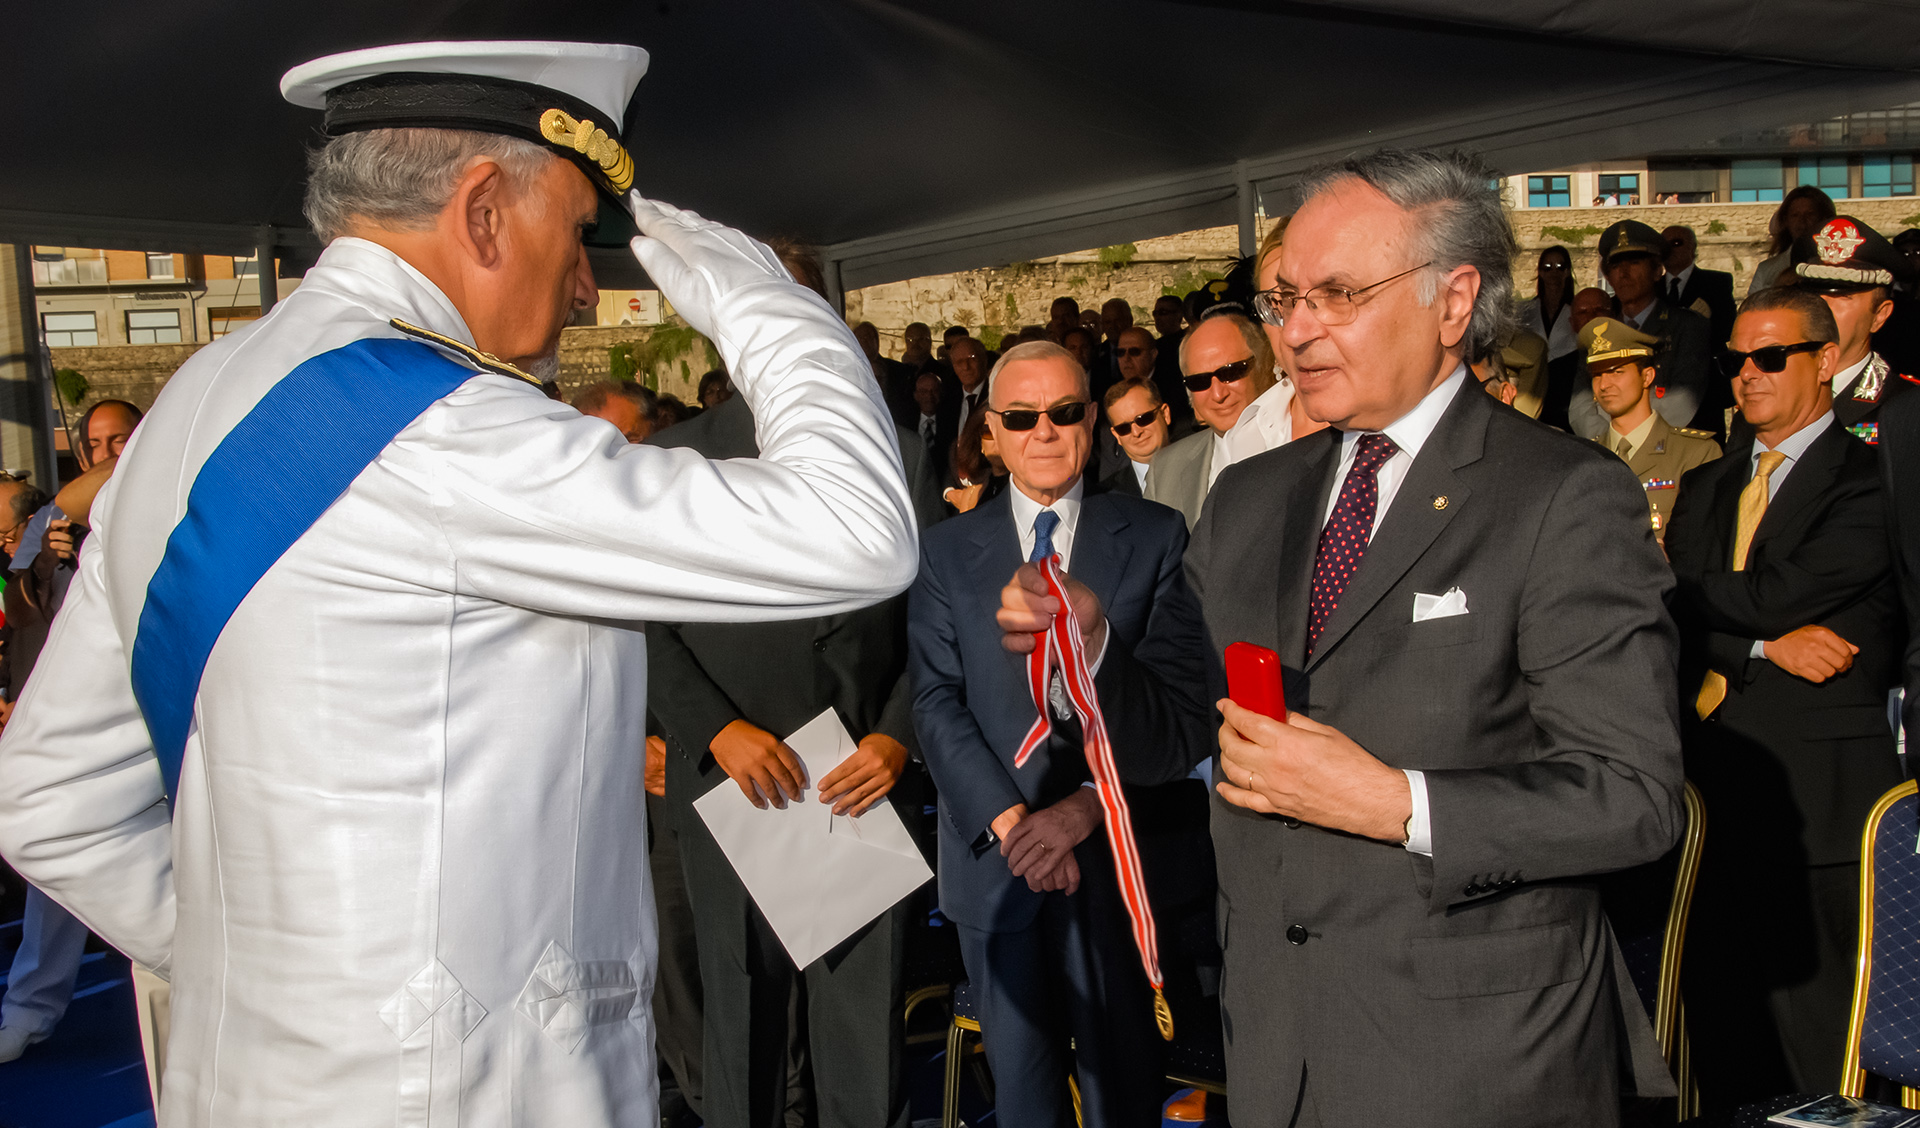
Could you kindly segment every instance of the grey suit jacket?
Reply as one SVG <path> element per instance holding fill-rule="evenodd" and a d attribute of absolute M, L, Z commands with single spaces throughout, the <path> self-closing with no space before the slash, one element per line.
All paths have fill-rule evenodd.
<path fill-rule="evenodd" d="M 1662 600 L 1675 583 L 1650 533 L 1644 492 L 1618 457 L 1527 418 L 1467 385 L 1456 396 L 1413 464 L 1312 656 L 1304 645 L 1314 553 L 1338 461 L 1339 432 L 1330 429 L 1228 468 L 1215 485 L 1185 560 L 1216 648 L 1247 639 L 1282 655 L 1289 707 L 1340 730 L 1392 767 L 1425 771 L 1434 855 L 1215 803 L 1229 1082 L 1236 1122 L 1287 1124 L 1305 1077 L 1322 1124 L 1592 1125 L 1613 1123 L 1626 1060 L 1643 1095 L 1674 1092 L 1603 912 L 1593 876 L 1659 858 L 1680 833 L 1682 776 L 1676 693 L 1676 631 Z M 1416 593 L 1465 592 L 1468 614 L 1412 622 Z"/>
<path fill-rule="evenodd" d="M 1208 493 L 1214 443 L 1212 429 L 1203 428 L 1165 447 L 1155 456 L 1147 476 L 1144 494 L 1146 498 L 1179 510 L 1184 516 L 1190 531 L 1199 519 Z"/>

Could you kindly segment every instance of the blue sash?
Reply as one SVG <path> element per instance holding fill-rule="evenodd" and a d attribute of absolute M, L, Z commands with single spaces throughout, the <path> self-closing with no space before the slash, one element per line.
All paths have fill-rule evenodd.
<path fill-rule="evenodd" d="M 260 579 L 412 420 L 475 374 L 422 343 L 395 338 L 369 338 L 308 359 L 281 379 L 220 443 L 193 481 L 185 514 L 168 539 L 163 558 L 148 587 L 132 653 L 131 687 L 148 727 L 170 802 L 176 798 L 182 761 L 204 668 L 215 642 L 240 603 Z"/>

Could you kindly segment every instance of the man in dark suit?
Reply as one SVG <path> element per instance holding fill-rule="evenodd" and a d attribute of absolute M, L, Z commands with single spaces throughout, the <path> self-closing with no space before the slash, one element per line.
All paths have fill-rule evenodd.
<path fill-rule="evenodd" d="M 979 341 L 969 336 L 950 338 L 948 345 L 948 361 L 953 373 L 953 379 L 944 381 L 939 412 L 939 429 L 942 445 L 950 450 L 973 411 L 985 405 L 987 393 L 987 373 L 986 350 Z"/>
<path fill-rule="evenodd" d="M 1646 1096 L 1674 1092 L 1604 916 L 1593 875 L 1656 859 L 1677 839 L 1682 783 L 1673 690 L 1675 637 L 1661 598 L 1671 581 L 1651 536 L 1643 492 L 1617 457 L 1524 418 L 1474 387 L 1465 359 L 1499 341 L 1510 304 L 1512 236 L 1484 167 L 1467 157 L 1389 151 L 1346 161 L 1305 181 L 1265 310 L 1292 351 L 1305 413 L 1334 427 L 1227 468 L 1209 496 L 1186 560 L 1216 648 L 1244 639 L 1280 653 L 1292 717 L 1278 723 L 1223 700 L 1213 830 L 1220 877 L 1229 1096 L 1235 1122 L 1316 1128 L 1343 1124 L 1613 1125 L 1629 1069 Z"/>
<path fill-rule="evenodd" d="M 1905 396 L 1882 412 L 1879 449 L 1887 506 L 1887 522 L 1896 578 L 1899 585 L 1908 628 L 1903 675 L 1905 697 L 1902 713 L 1904 731 L 1920 737 L 1920 396 Z"/>
<path fill-rule="evenodd" d="M 1123 453 L 1122 464 L 1101 481 L 1101 488 L 1142 497 L 1148 470 L 1155 458 L 1168 444 L 1172 422 L 1170 409 L 1151 380 L 1122 382 L 1109 389 L 1102 400 L 1103 417 L 1108 431 Z"/>
<path fill-rule="evenodd" d="M 1831 382 L 1832 408 L 1841 425 L 1870 446 L 1878 443 L 1879 415 L 1882 405 L 1917 390 L 1913 375 L 1896 371 L 1874 347 L 1874 338 L 1894 313 L 1893 284 L 1914 278 L 1907 259 L 1872 227 L 1850 216 L 1835 216 L 1812 234 L 1796 241 L 1790 252 L 1799 287 L 1820 295 L 1829 307 L 1838 328 L 1839 365 Z"/>
<path fill-rule="evenodd" d="M 766 798 L 833 804 L 835 812 L 861 812 L 882 795 L 894 794 L 910 825 L 929 791 L 922 771 L 908 761 L 914 742 L 906 667 L 904 595 L 861 611 L 817 619 L 757 624 L 649 623 L 649 705 L 665 732 L 667 821 L 678 839 L 699 949 L 704 1018 L 701 1116 L 714 1128 L 780 1128 L 788 1111 L 790 1044 L 811 1063 L 813 1116 L 808 1121 L 828 1125 L 904 1128 L 909 1113 L 902 1078 L 902 963 L 911 902 L 904 901 L 806 968 L 796 969 L 692 804 L 715 786 L 738 786 L 761 806 Z M 753 416 L 740 396 L 650 440 L 657 445 L 691 447 L 712 459 L 757 457 Z M 803 792 L 799 760 L 781 740 L 831 706 L 860 746 L 846 762 Z M 789 1023 L 792 1006 L 804 1016 L 804 1040 Z"/>
<path fill-rule="evenodd" d="M 1730 334 L 1736 311 L 1732 275 L 1728 272 L 1708 270 L 1696 265 L 1697 237 L 1692 227 L 1673 224 L 1660 233 L 1668 248 L 1663 260 L 1666 276 L 1663 283 L 1666 301 L 1675 308 L 1690 310 L 1707 318 L 1711 329 L 1710 342 L 1715 350 L 1724 346 Z"/>
<path fill-rule="evenodd" d="M 1025 1128 L 1066 1128 L 1075 1122 L 1067 1077 L 1076 1077 L 1084 1124 L 1158 1126 L 1163 1073 L 1150 988 L 1136 950 L 1071 703 L 1053 693 L 1054 734 L 1019 768 L 1013 758 L 1036 719 L 1023 658 L 1006 650 L 994 617 L 1011 577 L 1036 573 L 1021 563 L 1059 554 L 1075 605 L 1111 608 L 1086 637 L 1100 706 L 1119 758 L 1195 762 L 1207 752 L 1206 653 L 1200 616 L 1180 572 L 1185 526 L 1175 511 L 1136 498 L 1086 492 L 1082 477 L 1095 417 L 1084 372 L 1066 351 L 1046 341 L 1009 349 L 992 378 L 990 424 L 1013 485 L 1002 495 L 927 532 L 909 613 L 915 721 L 923 754 L 939 791 L 939 879 L 942 911 L 957 927 L 995 1085 L 998 1120 Z M 1160 874 L 1150 854 L 1153 814 L 1181 805 L 1177 794 L 1129 789 L 1151 897 L 1163 911 L 1165 902 L 1206 890 L 1203 873 Z M 1161 942 L 1164 961 L 1175 946 L 1171 929 Z"/>
<path fill-rule="evenodd" d="M 1828 1089 L 1838 1075 L 1849 1013 L 1857 929 L 1860 834 L 1867 813 L 1880 794 L 1900 780 L 1886 708 L 1905 641 L 1888 552 L 1885 499 L 1875 455 L 1836 420 L 1829 386 L 1838 361 L 1837 328 L 1825 301 L 1799 288 L 1771 288 L 1746 299 L 1729 345 L 1743 362 L 1732 386 L 1750 428 L 1719 459 L 1684 476 L 1665 541 L 1679 586 L 1672 606 L 1683 631 L 1682 678 L 1688 774 L 1704 793 L 1713 839 L 1728 845 L 1707 851 L 1688 939 L 1688 1023 L 1704 1099 L 1721 1109 L 1782 1091 Z"/>

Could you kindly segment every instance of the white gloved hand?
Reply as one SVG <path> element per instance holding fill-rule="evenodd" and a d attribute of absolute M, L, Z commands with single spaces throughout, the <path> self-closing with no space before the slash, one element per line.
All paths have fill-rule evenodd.
<path fill-rule="evenodd" d="M 710 338 L 716 337 L 712 314 L 721 296 L 751 284 L 793 280 L 772 249 L 737 230 L 702 218 L 697 213 L 643 198 L 637 191 L 630 193 L 629 204 L 642 235 L 631 240 L 631 249 L 667 301 L 695 330 Z"/>

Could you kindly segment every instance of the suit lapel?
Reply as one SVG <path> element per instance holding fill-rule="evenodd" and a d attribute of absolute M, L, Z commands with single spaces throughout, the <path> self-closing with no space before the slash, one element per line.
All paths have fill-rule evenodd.
<path fill-rule="evenodd" d="M 1273 566 L 1278 573 L 1276 628 L 1277 649 L 1286 665 L 1304 659 L 1312 573 L 1319 535 L 1340 456 L 1340 432 L 1330 428 L 1300 441 L 1318 444 L 1319 449 L 1306 470 L 1295 479 L 1285 499 L 1279 536 L 1250 536 L 1249 544 L 1274 546 Z M 1257 618 L 1260 610 L 1257 604 L 1248 610 Z M 1258 560 L 1253 571 L 1258 575 Z"/>
<path fill-rule="evenodd" d="M 1492 400 L 1462 387 L 1416 458 L 1370 544 L 1351 583 L 1328 622 L 1307 665 L 1310 671 L 1392 589 L 1468 502 L 1470 491 L 1453 471 L 1481 458 Z"/>
<path fill-rule="evenodd" d="M 972 573 L 989 592 L 992 606 L 998 606 L 999 600 L 997 594 L 1006 584 L 1022 561 L 1018 536 L 1013 524 L 1010 496 L 1013 486 L 1009 484 L 1003 492 L 980 507 L 981 518 L 972 533 L 975 555 Z"/>
<path fill-rule="evenodd" d="M 1103 494 L 1083 497 L 1081 513 L 1074 532 L 1071 574 L 1095 593 L 1105 605 L 1111 605 L 1117 594 L 1121 580 L 1126 574 L 1132 550 L 1131 542 L 1120 534 L 1129 524 L 1123 513 Z"/>
<path fill-rule="evenodd" d="M 1838 417 L 1807 449 L 1790 471 L 1770 502 L 1755 533 L 1752 548 L 1757 548 L 1794 520 L 1802 511 L 1819 500 L 1833 479 L 1843 460 L 1849 435 Z"/>

